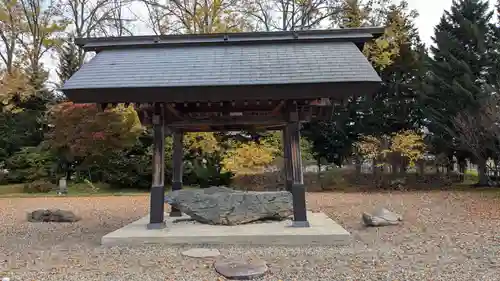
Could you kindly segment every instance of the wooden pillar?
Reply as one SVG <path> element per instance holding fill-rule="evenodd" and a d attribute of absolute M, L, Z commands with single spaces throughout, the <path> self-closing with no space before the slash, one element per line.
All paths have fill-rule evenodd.
<path fill-rule="evenodd" d="M 290 138 L 289 133 L 288 126 L 285 126 L 282 131 L 282 137 L 284 153 L 283 159 L 284 163 L 285 181 L 285 186 L 287 191 L 291 192 L 292 190 L 292 182 L 293 184 L 292 175 L 292 168 L 290 150 Z"/>
<path fill-rule="evenodd" d="M 309 227 L 310 225 L 307 219 L 306 200 L 305 188 L 303 178 L 302 161 L 300 147 L 300 124 L 296 104 L 291 104 L 289 103 L 287 107 L 288 121 L 285 129 L 288 140 L 288 145 L 290 160 L 290 167 L 292 180 L 291 191 L 293 198 L 293 211 L 294 217 L 292 226 L 297 227 Z"/>
<path fill-rule="evenodd" d="M 165 189 L 164 187 L 165 151 L 164 147 L 165 143 L 165 123 L 164 104 L 160 103 L 155 103 L 154 107 L 153 124 L 153 160 L 152 185 L 150 195 L 150 221 L 147 227 L 149 229 L 160 229 L 165 228 L 164 215 L 164 197 Z"/>
<path fill-rule="evenodd" d="M 183 164 L 183 132 L 178 130 L 173 132 L 173 153 L 172 158 L 173 166 L 172 164 L 173 169 L 172 174 L 172 191 L 178 190 L 182 190 Z M 178 217 L 182 216 L 181 211 L 177 209 L 172 207 L 170 214 L 171 217 Z"/>

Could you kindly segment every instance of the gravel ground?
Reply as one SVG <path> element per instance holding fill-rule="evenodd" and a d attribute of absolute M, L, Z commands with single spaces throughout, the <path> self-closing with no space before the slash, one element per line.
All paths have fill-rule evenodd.
<path fill-rule="evenodd" d="M 316 193 L 308 195 L 308 206 L 327 213 L 352 233 L 355 241 L 349 246 L 339 247 L 218 247 L 225 256 L 252 256 L 261 258 L 269 264 L 270 272 L 260 280 L 278 281 L 361 280 L 500 280 L 500 197 L 486 196 L 476 192 L 423 192 L 419 193 L 366 194 L 358 193 Z M 0 199 L 0 277 L 10 277 L 11 281 L 54 280 L 62 281 L 85 280 L 127 281 L 142 280 L 203 281 L 224 280 L 213 271 L 210 260 L 201 260 L 184 257 L 179 253 L 189 247 L 166 247 L 154 246 L 129 248 L 121 247 L 106 248 L 99 245 L 101 236 L 137 219 L 147 213 L 148 201 L 146 195 L 133 197 L 43 198 Z M 404 215 L 405 222 L 400 226 L 371 229 L 363 228 L 360 223 L 360 213 L 383 205 Z M 38 208 L 56 208 L 72 210 L 83 217 L 83 221 L 73 224 L 29 223 L 25 221 L 26 212 Z"/>

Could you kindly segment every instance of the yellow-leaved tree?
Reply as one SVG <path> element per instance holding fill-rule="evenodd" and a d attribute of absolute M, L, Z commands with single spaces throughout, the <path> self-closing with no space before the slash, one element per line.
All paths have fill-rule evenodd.
<path fill-rule="evenodd" d="M 198 133 L 185 133 L 183 140 L 184 147 L 192 153 L 200 154 L 207 153 L 212 153 L 217 151 L 221 149 L 221 148 L 213 132 L 202 132 Z"/>
<path fill-rule="evenodd" d="M 385 135 L 380 137 L 370 136 L 364 136 L 355 144 L 356 152 L 366 160 L 373 160 L 375 166 L 382 166 L 386 163 L 391 164 L 395 173 L 399 168 L 401 172 L 405 171 L 407 166 L 413 167 L 417 161 L 421 160 L 424 156 L 426 148 L 422 134 L 411 130 L 404 130 L 393 134 L 390 137 Z"/>
<path fill-rule="evenodd" d="M 236 146 L 235 148 L 228 150 L 223 160 L 224 168 L 238 175 L 245 174 L 252 174 L 262 172 L 264 168 L 265 168 L 273 163 L 278 148 L 270 143 L 263 141 L 259 143 L 254 142 L 242 143 Z"/>
<path fill-rule="evenodd" d="M 414 131 L 410 130 L 405 130 L 392 135 L 390 148 L 384 152 L 392 153 L 396 153 L 403 157 L 407 159 L 409 166 L 413 167 L 417 161 L 423 158 L 425 153 L 426 147 L 424 142 L 423 135 Z"/>
<path fill-rule="evenodd" d="M 379 158 L 382 154 L 383 152 L 382 145 L 380 139 L 369 135 L 370 136 L 365 136 L 361 137 L 360 141 L 356 142 L 355 145 L 356 151 L 366 159 L 370 159 L 371 160 Z"/>
<path fill-rule="evenodd" d="M 0 101 L 2 110 L 7 111 L 17 111 L 22 110 L 18 106 L 19 102 L 23 102 L 28 98 L 34 93 L 33 89 L 29 82 L 29 77 L 22 72 L 18 69 L 13 69 L 10 74 L 6 71 L 0 71 Z"/>

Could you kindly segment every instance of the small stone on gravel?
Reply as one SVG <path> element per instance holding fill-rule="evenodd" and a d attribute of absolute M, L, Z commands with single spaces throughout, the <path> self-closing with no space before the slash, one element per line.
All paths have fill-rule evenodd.
<path fill-rule="evenodd" d="M 366 212 L 362 214 L 362 219 L 363 223 L 367 226 L 373 226 L 377 227 L 379 226 L 398 225 L 402 220 L 402 216 L 386 209 L 382 208 L 377 210 L 371 214 L 367 213 Z"/>
<path fill-rule="evenodd" d="M 216 261 L 214 265 L 215 269 L 218 273 L 222 275 L 226 278 L 236 280 L 250 280 L 256 278 L 262 277 L 268 270 L 267 263 L 259 259 L 244 259 L 236 258 L 234 259 L 230 259 L 220 260 Z"/>
<path fill-rule="evenodd" d="M 199 248 L 193 248 L 182 252 L 182 255 L 195 258 L 203 258 L 216 257 L 220 255 L 220 254 L 219 250 L 215 249 Z"/>
<path fill-rule="evenodd" d="M 39 209 L 28 213 L 27 218 L 28 222 L 75 222 L 80 220 L 81 218 L 75 215 L 72 211 L 56 209 Z"/>

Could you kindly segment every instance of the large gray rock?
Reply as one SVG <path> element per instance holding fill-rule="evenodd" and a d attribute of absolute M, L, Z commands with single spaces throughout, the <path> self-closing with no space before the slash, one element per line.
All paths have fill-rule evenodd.
<path fill-rule="evenodd" d="M 177 208 L 182 212 L 190 216 L 195 220 L 202 223 L 220 225 L 234 225 L 243 224 L 265 219 L 270 219 L 281 220 L 287 218 L 293 214 L 292 197 L 290 193 L 285 191 L 281 192 L 248 192 L 238 191 L 224 187 L 211 187 L 206 189 L 193 189 L 179 190 L 171 192 L 166 196 L 166 202 L 172 206 Z"/>
<path fill-rule="evenodd" d="M 402 216 L 393 212 L 390 211 L 384 208 L 381 208 L 376 211 L 372 214 L 367 213 L 363 213 L 362 216 L 363 223 L 367 226 L 372 226 L 377 227 L 382 226 L 395 225 L 399 224 L 402 220 Z"/>
<path fill-rule="evenodd" d="M 75 222 L 80 220 L 81 218 L 75 215 L 73 212 L 65 210 L 55 209 L 39 209 L 29 213 L 28 212 L 27 219 L 30 222 Z"/>

